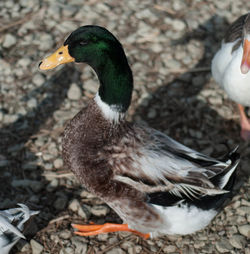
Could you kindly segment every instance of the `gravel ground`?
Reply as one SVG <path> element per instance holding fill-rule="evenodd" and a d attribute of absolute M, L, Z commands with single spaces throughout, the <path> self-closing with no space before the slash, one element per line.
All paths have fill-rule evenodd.
<path fill-rule="evenodd" d="M 0 209 L 16 206 L 17 202 L 21 202 L 36 210 L 41 210 L 40 214 L 31 220 L 26 230 L 27 239 L 19 242 L 11 253 L 94 254 L 175 253 L 189 254 L 198 253 L 250 253 L 249 239 L 250 235 L 250 181 L 249 176 L 250 154 L 250 145 L 239 138 L 239 116 L 235 105 L 215 83 L 210 74 L 210 62 L 229 23 L 250 9 L 250 0 L 229 0 L 225 1 L 185 0 L 166 1 L 136 0 L 121 1 L 75 0 L 70 1 L 62 0 L 9 0 L 0 2 L 0 82 L 1 86 L 0 103 L 0 187 Z M 98 86 L 94 73 L 85 65 L 68 65 L 46 73 L 39 72 L 37 66 L 40 60 L 59 46 L 70 32 L 80 25 L 95 24 L 105 26 L 117 36 L 123 44 L 134 74 L 135 87 L 133 95 L 133 104 L 129 111 L 129 119 L 138 122 L 142 122 L 167 133 L 172 137 L 193 148 L 213 156 L 221 156 L 238 144 L 242 155 L 234 196 L 227 206 L 206 229 L 188 236 L 163 237 L 145 241 L 134 235 L 123 233 L 116 233 L 83 238 L 74 235 L 70 223 L 87 223 L 91 221 L 102 223 L 107 221 L 120 222 L 119 217 L 100 200 L 85 190 L 69 171 L 63 165 L 61 157 L 61 134 L 65 125 L 81 108 L 86 106 L 90 97 L 94 96 Z"/>

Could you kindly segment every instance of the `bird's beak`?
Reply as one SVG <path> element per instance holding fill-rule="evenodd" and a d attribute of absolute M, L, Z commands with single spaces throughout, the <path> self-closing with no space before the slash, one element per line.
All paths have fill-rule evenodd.
<path fill-rule="evenodd" d="M 39 63 L 39 68 L 42 70 L 47 70 L 52 69 L 59 65 L 75 61 L 75 59 L 69 55 L 68 49 L 68 45 L 60 47 L 56 52 L 44 59 Z"/>
<path fill-rule="evenodd" d="M 240 67 L 242 74 L 247 74 L 250 69 L 250 41 L 247 39 L 244 40 L 243 51 L 243 55 L 241 65 Z"/>

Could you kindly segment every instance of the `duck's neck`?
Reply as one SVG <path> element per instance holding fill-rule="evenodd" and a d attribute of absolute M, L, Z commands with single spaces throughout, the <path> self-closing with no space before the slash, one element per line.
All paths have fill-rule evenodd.
<path fill-rule="evenodd" d="M 99 90 L 95 98 L 96 102 L 104 114 L 105 118 L 116 121 L 120 119 L 125 113 L 130 105 L 133 87 L 133 80 L 132 73 L 127 61 L 125 54 L 123 50 L 112 54 L 102 56 L 98 63 L 91 65 L 93 67 L 97 74 L 100 84 Z"/>

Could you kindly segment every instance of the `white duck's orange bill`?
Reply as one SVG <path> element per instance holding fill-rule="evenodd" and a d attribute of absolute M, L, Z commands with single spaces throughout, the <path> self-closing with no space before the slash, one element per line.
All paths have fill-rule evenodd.
<path fill-rule="evenodd" d="M 69 55 L 68 49 L 68 45 L 60 47 L 56 52 L 44 59 L 40 62 L 39 67 L 42 70 L 47 70 L 52 69 L 59 65 L 75 61 L 75 59 Z"/>
<path fill-rule="evenodd" d="M 241 69 L 242 74 L 247 74 L 250 69 L 250 41 L 246 39 L 244 40 L 243 55 L 241 65 L 240 67 Z"/>

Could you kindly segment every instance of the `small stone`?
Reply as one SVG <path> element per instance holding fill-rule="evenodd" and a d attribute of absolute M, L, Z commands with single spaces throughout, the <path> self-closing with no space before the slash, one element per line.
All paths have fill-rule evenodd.
<path fill-rule="evenodd" d="M 50 192 L 54 191 L 57 187 L 58 187 L 59 183 L 58 179 L 54 179 L 50 182 L 49 183 L 46 188 L 47 191 Z"/>
<path fill-rule="evenodd" d="M 231 249 L 232 251 L 232 247 L 231 245 L 227 239 L 221 239 L 220 241 L 216 242 L 216 246 L 217 250 L 221 253 L 226 253 L 230 251 Z"/>
<path fill-rule="evenodd" d="M 62 239 L 67 240 L 65 239 L 70 239 L 71 237 L 71 232 L 66 230 L 61 232 L 60 231 L 59 235 Z"/>
<path fill-rule="evenodd" d="M 36 108 L 37 106 L 37 100 L 35 98 L 31 98 L 27 103 L 27 106 L 30 108 Z"/>
<path fill-rule="evenodd" d="M 107 241 L 108 237 L 108 234 L 99 234 L 97 237 L 99 241 L 105 241 L 103 242 Z"/>
<path fill-rule="evenodd" d="M 32 79 L 32 81 L 36 86 L 40 86 L 45 82 L 45 78 L 39 73 L 38 73 L 34 75 Z"/>
<path fill-rule="evenodd" d="M 57 158 L 53 163 L 55 168 L 57 168 L 58 169 L 63 167 L 63 160 L 61 158 Z"/>
<path fill-rule="evenodd" d="M 98 82 L 92 79 L 92 78 L 90 79 L 89 79 L 83 82 L 83 89 L 87 91 L 92 94 L 95 94 L 97 92 L 98 88 Z"/>
<path fill-rule="evenodd" d="M 30 58 L 22 58 L 18 60 L 17 64 L 22 67 L 25 68 L 27 68 L 30 64 L 31 62 Z"/>
<path fill-rule="evenodd" d="M 70 100 L 79 100 L 81 97 L 81 90 L 74 82 L 70 87 L 68 91 L 67 95 Z"/>
<path fill-rule="evenodd" d="M 65 5 L 62 9 L 62 13 L 63 15 L 61 16 L 71 17 L 76 13 L 78 9 L 77 8 L 76 6 L 69 5 Z"/>
<path fill-rule="evenodd" d="M 245 239 L 245 237 L 237 234 L 233 235 L 232 238 L 231 236 L 229 240 L 231 245 L 234 247 L 238 249 L 243 249 L 247 242 Z"/>
<path fill-rule="evenodd" d="M 30 242 L 30 243 L 32 250 L 32 254 L 38 254 L 42 253 L 43 249 L 43 246 L 39 243 L 36 241 L 32 239 Z"/>
<path fill-rule="evenodd" d="M 78 214 L 82 219 L 87 220 L 89 219 L 87 218 L 89 218 L 91 214 L 89 210 L 86 205 L 81 205 L 83 206 L 80 206 L 78 210 Z"/>
<path fill-rule="evenodd" d="M 180 20 L 176 20 L 178 19 L 172 21 L 172 23 L 173 29 L 177 31 L 181 31 L 185 29 L 186 26 L 184 22 Z"/>
<path fill-rule="evenodd" d="M 11 34 L 6 34 L 6 35 L 3 42 L 3 47 L 8 48 L 9 48 L 16 44 L 16 37 Z"/>
<path fill-rule="evenodd" d="M 69 247 L 68 247 L 61 249 L 59 253 L 60 254 L 74 254 L 74 252 L 73 248 Z"/>
<path fill-rule="evenodd" d="M 217 105 L 221 105 L 223 103 L 222 98 L 217 96 L 218 97 L 209 97 L 209 102 L 212 104 Z"/>
<path fill-rule="evenodd" d="M 89 210 L 87 206 L 85 205 L 81 205 L 79 201 L 77 199 L 73 199 L 70 203 L 69 205 L 69 209 L 73 211 L 74 212 L 78 212 L 78 215 L 84 219 L 87 220 L 90 216 L 91 215 Z"/>
<path fill-rule="evenodd" d="M 149 113 L 148 111 L 147 117 L 150 119 L 154 119 L 156 117 L 157 113 L 155 109 L 154 108 L 150 108 Z"/>
<path fill-rule="evenodd" d="M 126 241 L 122 243 L 121 246 L 124 250 L 128 250 L 129 248 L 133 248 L 134 247 L 134 243 L 130 241 Z"/>
<path fill-rule="evenodd" d="M 163 253 L 170 253 L 176 251 L 176 246 L 172 245 L 167 245 L 169 246 L 164 247 L 163 251 L 165 252 Z"/>
<path fill-rule="evenodd" d="M 243 206 L 239 207 L 237 211 L 239 215 L 245 216 L 244 215 L 250 214 L 250 207 L 248 206 Z"/>
<path fill-rule="evenodd" d="M 240 234 L 246 236 L 248 238 L 250 238 L 250 225 L 241 225 L 243 226 L 238 226 L 238 231 L 239 229 Z"/>
<path fill-rule="evenodd" d="M 22 239 L 20 239 L 17 243 L 16 245 L 19 251 L 22 252 L 28 252 L 26 253 L 30 252 L 31 246 L 26 240 Z"/>
<path fill-rule="evenodd" d="M 79 201 L 77 199 L 73 199 L 70 203 L 68 207 L 68 208 L 74 212 L 75 212 L 79 209 L 80 205 Z"/>
<path fill-rule="evenodd" d="M 91 213 L 96 216 L 106 216 L 109 212 L 110 211 L 109 207 L 102 205 L 95 205 L 97 206 L 93 206 L 91 209 Z"/>
<path fill-rule="evenodd" d="M 53 48 L 54 43 L 53 39 L 51 35 L 47 33 L 43 34 L 39 34 L 39 40 L 37 41 L 39 50 L 44 51 L 51 50 L 52 46 Z"/>
<path fill-rule="evenodd" d="M 117 247 L 112 249 L 111 250 L 106 252 L 106 254 L 125 254 L 125 252 L 120 248 Z"/>
<path fill-rule="evenodd" d="M 54 208 L 58 210 L 62 210 L 66 207 L 68 200 L 66 196 L 62 197 L 58 197 L 54 203 Z"/>
<path fill-rule="evenodd" d="M 0 169 L 1 167 L 5 167 L 9 165 L 10 165 L 10 161 L 6 159 L 2 159 L 4 160 L 0 160 Z"/>
<path fill-rule="evenodd" d="M 74 245 L 76 246 L 75 250 L 75 254 L 86 254 L 87 252 L 87 244 L 79 241 L 74 241 Z"/>
<path fill-rule="evenodd" d="M 250 254 L 250 248 L 245 248 L 245 254 Z"/>

